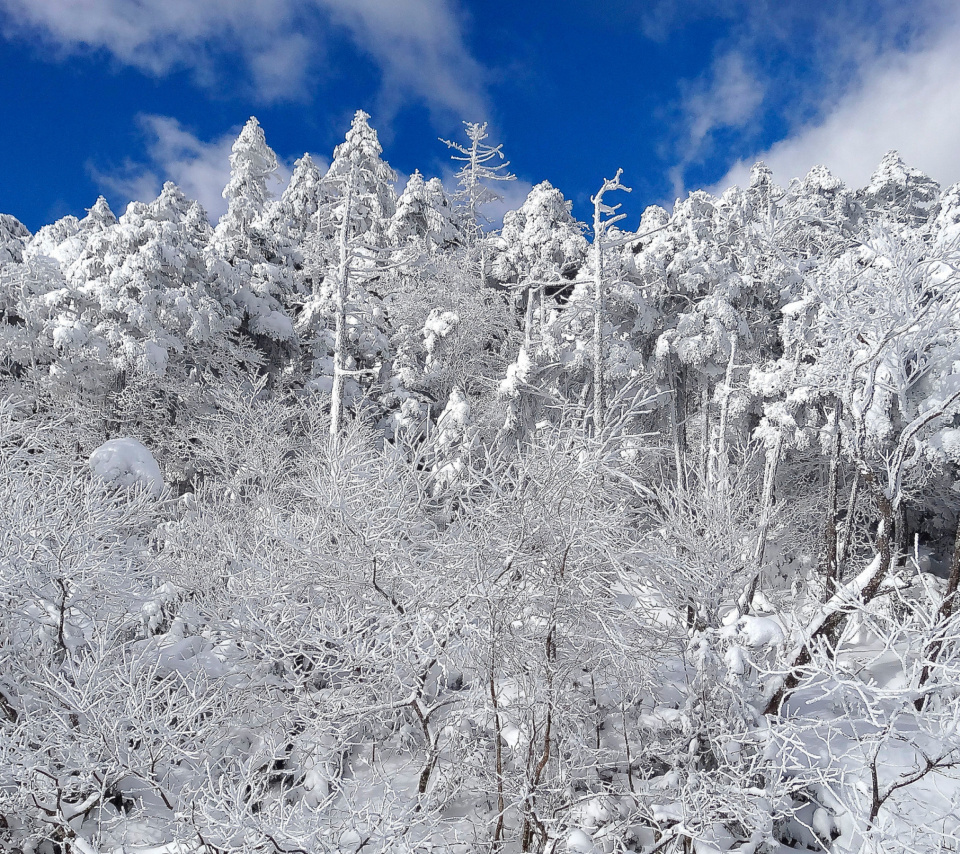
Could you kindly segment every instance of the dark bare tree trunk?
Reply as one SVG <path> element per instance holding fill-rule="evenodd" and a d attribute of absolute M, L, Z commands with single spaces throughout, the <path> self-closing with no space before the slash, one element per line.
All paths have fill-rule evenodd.
<path fill-rule="evenodd" d="M 894 524 L 894 546 L 893 550 L 895 563 L 899 566 L 905 563 L 907 554 L 909 549 L 909 535 L 905 505 L 901 501 L 896 510 Z"/>
<path fill-rule="evenodd" d="M 864 589 L 862 595 L 865 603 L 871 601 L 879 591 L 880 586 L 889 573 L 892 565 L 895 509 L 890 499 L 882 489 L 878 491 L 878 501 L 881 519 L 877 539 L 877 551 L 880 562 L 879 570 Z"/>
<path fill-rule="evenodd" d="M 686 427 L 685 414 L 686 398 L 682 368 L 678 365 L 676 371 L 672 373 L 671 380 L 673 395 L 671 414 L 671 426 L 673 438 L 677 485 L 681 488 L 685 489 L 687 485 L 686 460 Z"/>
<path fill-rule="evenodd" d="M 960 587 L 960 518 L 957 527 L 949 577 L 947 587 L 939 610 L 936 629 L 945 624 L 953 615 L 956 605 L 958 587 Z M 926 652 L 927 660 L 923 667 L 919 681 L 918 688 L 922 688 L 929 679 L 932 669 L 935 665 L 942 651 L 943 643 L 942 638 L 937 638 L 928 645 Z M 922 711 L 925 705 L 925 699 L 922 695 L 916 699 L 915 706 L 918 711 Z"/>
<path fill-rule="evenodd" d="M 493 839 L 493 846 L 495 850 L 501 846 L 504 826 L 504 816 L 505 806 L 503 784 L 503 763 L 501 729 L 498 699 L 495 684 L 492 658 L 488 675 L 489 689 L 494 715 L 495 763 L 495 768 L 497 780 L 497 802 L 498 814 Z"/>
<path fill-rule="evenodd" d="M 855 469 L 848 497 L 846 513 L 843 532 L 839 543 L 837 560 L 838 572 L 838 584 L 842 578 L 842 572 L 847 560 L 852 542 L 855 519 L 862 475 L 859 469 Z"/>

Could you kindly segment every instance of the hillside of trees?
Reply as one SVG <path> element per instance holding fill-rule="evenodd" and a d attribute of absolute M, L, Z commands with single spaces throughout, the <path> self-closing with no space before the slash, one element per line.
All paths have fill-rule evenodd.
<path fill-rule="evenodd" d="M 415 172 L 401 189 L 366 114 L 358 112 L 325 173 L 305 154 L 281 193 L 270 193 L 278 159 L 253 118 L 233 145 L 226 214 L 216 224 L 174 184 L 117 217 L 103 199 L 32 234 L 11 214 L 0 217 L 0 848 L 20 854 L 306 854 L 317 852 L 876 853 L 960 851 L 960 184 L 946 189 L 890 152 L 865 188 L 849 188 L 822 166 L 783 187 L 758 163 L 747 186 L 648 208 L 633 232 L 616 209 L 630 176 L 598 177 L 592 223 L 577 222 L 561 192 L 544 181 L 495 229 L 484 215 L 509 167 L 483 124 L 448 142 L 458 170 L 456 188 Z"/>

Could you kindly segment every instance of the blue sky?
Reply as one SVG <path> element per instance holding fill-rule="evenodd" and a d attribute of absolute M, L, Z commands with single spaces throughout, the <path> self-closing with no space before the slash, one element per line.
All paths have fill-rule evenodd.
<path fill-rule="evenodd" d="M 531 184 L 548 179 L 574 201 L 577 216 L 588 218 L 590 193 L 620 166 L 634 193 L 621 197 L 633 228 L 646 204 L 666 203 L 696 187 L 716 188 L 743 181 L 752 161 L 765 158 L 783 184 L 822 161 L 853 186 L 863 185 L 885 150 L 893 148 L 945 185 L 960 179 L 960 5 L 946 0 L 833 0 L 690 0 L 679 2 L 617 0 L 490 3 L 460 0 L 0 0 L 0 158 L 0 210 L 18 216 L 31 230 L 69 212 L 80 215 L 103 192 L 118 213 L 131 198 L 149 199 L 171 178 L 218 215 L 231 140 L 250 114 L 259 117 L 271 146 L 288 165 L 305 150 L 327 160 L 359 107 L 370 112 L 390 163 L 402 173 L 449 174 L 448 152 L 436 137 L 457 137 L 461 119 L 487 120 L 520 179 L 509 190 L 508 207 L 519 204 Z"/>

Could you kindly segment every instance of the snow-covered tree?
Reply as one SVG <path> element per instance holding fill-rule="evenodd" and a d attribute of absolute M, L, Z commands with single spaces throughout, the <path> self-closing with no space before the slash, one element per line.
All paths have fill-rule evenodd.
<path fill-rule="evenodd" d="M 230 307 L 242 328 L 266 354 L 271 369 L 276 371 L 296 348 L 296 335 L 292 321 L 283 305 L 294 289 L 293 272 L 287 250 L 290 242 L 273 229 L 273 223 L 261 224 L 271 195 L 268 183 L 278 168 L 276 154 L 267 144 L 260 124 L 253 116 L 246 124 L 234 144 L 230 155 L 231 177 L 222 194 L 228 202 L 228 209 L 217 224 L 210 242 L 210 251 L 234 269 L 235 290 L 230 296 Z"/>
<path fill-rule="evenodd" d="M 604 203 L 603 198 L 607 192 L 618 190 L 630 192 L 630 188 L 623 186 L 620 181 L 622 170 L 618 170 L 614 179 L 605 179 L 601 189 L 590 199 L 594 206 L 592 255 L 593 259 L 594 292 L 593 351 L 593 420 L 597 431 L 602 430 L 606 415 L 604 362 L 605 354 L 603 327 L 605 319 L 605 300 L 607 284 L 604 271 L 604 240 L 610 228 L 617 222 L 625 218 L 626 214 L 615 214 L 620 205 L 611 206 Z"/>
<path fill-rule="evenodd" d="M 440 180 L 435 177 L 425 181 L 419 171 L 414 171 L 398 200 L 396 209 L 389 227 L 389 237 L 394 244 L 401 247 L 410 240 L 422 241 L 425 252 L 447 249 L 461 241 L 459 232 L 453 221 L 453 209 Z"/>
<path fill-rule="evenodd" d="M 391 359 L 383 375 L 388 384 L 379 402 L 387 414 L 388 425 L 425 424 L 426 420 L 434 421 L 455 387 L 460 387 L 473 403 L 476 412 L 493 413 L 500 405 L 490 395 L 519 346 L 515 314 L 506 294 L 496 289 L 481 287 L 468 260 L 460 251 L 436 254 L 418 262 L 403 265 L 389 282 L 384 302 L 391 321 Z M 488 415 L 478 419 L 486 424 Z"/>
<path fill-rule="evenodd" d="M 330 200 L 328 211 L 323 215 L 332 235 L 337 235 L 341 222 L 349 221 L 349 239 L 362 236 L 366 246 L 385 246 L 390 222 L 396 211 L 397 199 L 394 184 L 397 179 L 396 173 L 382 157 L 383 151 L 376 130 L 369 125 L 370 115 L 359 109 L 355 115 L 343 142 L 336 147 L 330 167 L 322 180 L 324 191 Z M 353 181 L 349 214 L 345 216 L 344 209 L 347 199 L 347 187 Z"/>
<path fill-rule="evenodd" d="M 66 273 L 83 297 L 90 300 L 90 309 L 82 315 L 94 334 L 109 343 L 118 370 L 135 370 L 162 375 L 171 361 L 185 356 L 189 346 L 213 343 L 233 327 L 220 302 L 230 295 L 217 291 L 222 285 L 205 257 L 205 245 L 210 236 L 205 214 L 197 202 L 191 203 L 175 185 L 167 182 L 158 198 L 149 204 L 132 203 L 114 227 L 100 231 Z"/>
<path fill-rule="evenodd" d="M 11 262 L 20 263 L 23 259 L 23 248 L 31 236 L 28 229 L 14 217 L 8 214 L 0 214 L 0 265 Z"/>
<path fill-rule="evenodd" d="M 307 255 L 323 255 L 323 249 L 315 244 L 321 239 L 319 212 L 323 201 L 320 171 L 309 154 L 304 154 L 295 164 L 290 180 L 279 199 L 267 206 L 260 222 L 260 227 L 275 239 L 286 264 L 292 266 L 309 281 L 310 287 L 306 290 L 313 291 L 320 284 L 315 269 L 303 271 Z"/>
<path fill-rule="evenodd" d="M 492 277 L 499 282 L 514 285 L 525 299 L 524 339 L 527 350 L 531 347 L 535 305 L 539 303 L 539 320 L 541 328 L 546 320 L 548 295 L 562 290 L 584 265 L 587 254 L 587 243 L 582 233 L 583 228 L 571 215 L 572 204 L 564 199 L 561 192 L 545 181 L 533 188 L 521 208 L 505 214 L 502 230 L 495 246 L 491 269 Z"/>
<path fill-rule="evenodd" d="M 326 177 L 304 156 L 279 200 L 267 193 L 275 161 L 254 121 L 235 145 L 228 211 L 217 227 L 171 183 L 153 203 L 132 203 L 118 221 L 105 201 L 29 235 L 14 218 L 0 220 L 0 849 L 37 854 L 372 851 L 610 852 L 748 854 L 931 854 L 960 843 L 960 607 L 960 185 L 944 189 L 888 154 L 868 189 L 855 194 L 821 166 L 783 188 L 761 163 L 745 185 L 645 210 L 636 233 L 616 229 L 619 174 L 595 195 L 594 245 L 587 245 L 561 194 L 545 182 L 479 246 L 457 230 L 441 186 L 415 172 L 397 201 L 376 133 L 359 112 Z M 502 158 L 475 124 L 460 150 L 477 212 L 485 150 L 492 170 Z M 525 323 L 509 300 L 509 286 L 529 290 Z M 252 343 L 291 359 L 266 371 Z M 481 281 L 476 262 L 489 251 L 494 262 Z"/>
<path fill-rule="evenodd" d="M 46 335 L 57 313 L 56 304 L 69 289 L 59 265 L 51 258 L 39 254 L 22 263 L 8 263 L 0 266 L 0 363 L 3 374 L 19 378 L 28 370 L 48 369 L 59 356 L 57 342 Z"/>
<path fill-rule="evenodd" d="M 217 239 L 222 252 L 227 258 L 239 254 L 249 254 L 250 249 L 242 244 L 253 236 L 247 231 L 261 216 L 271 195 L 267 181 L 277 171 L 278 163 L 275 152 L 267 145 L 263 130 L 255 117 L 250 117 L 232 147 L 230 158 L 230 178 L 222 194 L 228 203 L 228 209 L 217 226 Z"/>
<path fill-rule="evenodd" d="M 496 182 L 505 182 L 515 180 L 516 176 L 506 171 L 510 161 L 505 161 L 501 145 L 493 146 L 485 142 L 489 137 L 487 122 L 477 123 L 463 121 L 469 145 L 449 140 L 440 140 L 458 154 L 450 155 L 454 161 L 463 164 L 456 173 L 459 189 L 454 199 L 465 211 L 464 229 L 471 241 L 476 242 L 480 237 L 486 220 L 482 213 L 483 206 L 501 198 L 494 188 Z"/>
<path fill-rule="evenodd" d="M 117 221 L 105 200 L 101 197 L 82 220 L 70 216 L 42 229 L 29 240 L 23 254 L 24 264 L 7 267 L 0 275 L 4 282 L 8 318 L 20 318 L 12 327 L 6 327 L 8 358 L 22 367 L 28 366 L 39 374 L 49 372 L 49 385 L 62 391 L 64 383 L 71 389 L 102 390 L 105 377 L 113 373 L 107 346 L 103 340 L 90 335 L 89 325 L 80 317 L 86 302 L 80 291 L 87 274 L 96 275 L 103 266 L 84 258 L 88 242 L 99 240 L 105 231 L 115 227 Z"/>
<path fill-rule="evenodd" d="M 940 190 L 939 184 L 921 171 L 906 164 L 898 152 L 892 150 L 887 153 L 872 176 L 869 185 L 858 194 L 866 210 L 874 216 L 899 224 L 914 227 L 921 225 L 934 213 Z"/>
<path fill-rule="evenodd" d="M 329 195 L 328 222 L 335 228 L 335 253 L 331 261 L 332 269 L 321 294 L 307 302 L 300 320 L 301 333 L 313 351 L 313 375 L 329 379 L 331 399 L 330 433 L 335 440 L 340 436 L 345 403 L 360 389 L 356 379 L 374 372 L 376 362 L 386 349 L 387 342 L 382 332 L 384 317 L 379 299 L 368 292 L 365 285 L 377 277 L 382 261 L 390 219 L 396 210 L 396 197 L 392 185 L 397 175 L 381 158 L 382 150 L 376 132 L 368 123 L 369 115 L 358 110 L 343 143 L 335 148 L 333 161 L 323 181 Z M 332 324 L 332 342 L 328 334 Z"/>

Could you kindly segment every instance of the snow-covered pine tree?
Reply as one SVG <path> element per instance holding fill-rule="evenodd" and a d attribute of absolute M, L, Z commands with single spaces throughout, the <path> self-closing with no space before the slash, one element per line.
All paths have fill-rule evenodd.
<path fill-rule="evenodd" d="M 66 270 L 67 286 L 46 301 L 51 312 L 42 338 L 55 352 L 51 379 L 71 387 L 83 387 L 102 401 L 107 432 L 117 428 L 120 416 L 120 396 L 131 382 L 155 405 L 139 411 L 132 409 L 134 419 L 145 418 L 174 418 L 178 403 L 163 392 L 185 381 L 191 369 L 203 370 L 208 361 L 220 366 L 230 345 L 229 333 L 237 327 L 222 305 L 230 300 L 231 283 L 222 281 L 216 260 L 211 266 L 206 249 L 211 230 L 201 206 L 190 202 L 176 186 L 167 182 L 158 198 L 149 204 L 134 202 L 114 225 L 90 232 L 85 248 Z"/>
<path fill-rule="evenodd" d="M 453 208 L 440 180 L 436 178 L 425 180 L 417 169 L 410 177 L 403 192 L 400 196 L 388 230 L 388 236 L 394 245 L 402 247 L 411 241 L 420 241 L 426 253 L 449 249 L 463 240 L 453 220 Z"/>
<path fill-rule="evenodd" d="M 38 255 L 44 255 L 54 259 L 60 266 L 63 271 L 67 272 L 85 250 L 88 242 L 92 236 L 115 225 L 117 220 L 104 197 L 102 195 L 82 219 L 69 215 L 48 226 L 44 226 L 28 241 L 24 254 L 25 259 Z"/>
<path fill-rule="evenodd" d="M 362 235 L 365 247 L 386 247 L 390 221 L 396 210 L 397 198 L 394 186 L 398 175 L 382 157 L 383 151 L 376 130 L 369 125 L 370 115 L 360 109 L 355 115 L 342 143 L 335 148 L 332 163 L 321 181 L 328 207 L 320 214 L 331 236 L 336 235 L 344 218 L 342 208 L 346 200 L 346 189 L 352 174 L 354 183 L 350 215 L 345 219 L 349 222 L 348 239 L 353 239 Z"/>
<path fill-rule="evenodd" d="M 20 263 L 8 262 L 0 265 L 0 376 L 20 379 L 31 373 L 47 370 L 59 355 L 47 332 L 61 294 L 70 290 L 57 263 L 46 255 L 35 255 Z"/>
<path fill-rule="evenodd" d="M 360 391 L 359 378 L 373 376 L 388 346 L 384 330 L 386 320 L 380 300 L 364 287 L 378 277 L 385 255 L 390 219 L 396 210 L 396 196 L 392 185 L 397 175 L 381 157 L 382 151 L 376 132 L 368 123 L 369 114 L 358 110 L 343 143 L 335 148 L 333 161 L 322 183 L 330 201 L 322 215 L 336 237 L 330 272 L 319 294 L 307 301 L 298 324 L 303 339 L 311 349 L 313 385 L 331 393 L 330 435 L 336 443 L 339 439 L 345 405 Z"/>
<path fill-rule="evenodd" d="M 262 215 L 271 196 L 267 180 L 277 172 L 278 164 L 276 154 L 267 144 L 263 130 L 255 117 L 250 117 L 232 147 L 230 158 L 231 175 L 222 193 L 228 204 L 228 210 L 221 218 L 216 230 L 216 240 L 218 248 L 226 258 L 256 254 L 249 243 L 256 240 L 256 236 L 250 232 L 250 228 Z"/>
<path fill-rule="evenodd" d="M 506 171 L 510 163 L 503 158 L 502 145 L 492 146 L 484 141 L 489 138 L 488 123 L 476 123 L 463 121 L 469 145 L 441 138 L 441 142 L 458 153 L 451 156 L 454 161 L 463 164 L 456 173 L 459 189 L 453 200 L 465 211 L 463 227 L 471 243 L 476 243 L 482 235 L 483 227 L 487 221 L 482 213 L 483 206 L 502 198 L 491 185 L 491 182 L 506 182 L 516 180 L 516 176 Z"/>
<path fill-rule="evenodd" d="M 869 185 L 857 194 L 869 215 L 902 226 L 916 227 L 922 225 L 934 214 L 940 191 L 940 185 L 920 170 L 906 164 L 898 151 L 892 150 L 886 153 L 871 178 Z"/>
<path fill-rule="evenodd" d="M 572 203 L 565 200 L 562 193 L 545 180 L 533 188 L 520 208 L 504 215 L 503 227 L 494 245 L 491 272 L 496 282 L 512 285 L 525 296 L 524 341 L 529 352 L 532 342 L 535 308 L 539 309 L 539 323 L 543 326 L 548 308 L 548 297 L 571 287 L 570 282 L 586 262 L 588 244 L 583 235 L 584 226 L 572 217 Z"/>
<path fill-rule="evenodd" d="M 22 367 L 25 353 L 32 350 L 32 334 L 24 334 L 25 318 L 21 315 L 25 308 L 27 284 L 27 274 L 23 262 L 24 248 L 31 235 L 28 229 L 13 216 L 0 213 L 0 355 L 0 372 L 18 373 Z M 25 359 L 32 361 L 29 355 Z"/>
<path fill-rule="evenodd" d="M 273 374 L 296 351 L 297 343 L 293 322 L 284 309 L 284 302 L 294 289 L 293 270 L 284 252 L 285 245 L 263 221 L 271 194 L 267 183 L 278 168 L 276 153 L 267 145 L 263 131 L 256 118 L 250 117 L 234 144 L 230 155 L 231 177 L 222 194 L 228 202 L 228 209 L 216 226 L 210 245 L 211 250 L 234 269 L 237 287 L 231 298 L 242 331 L 266 354 L 268 370 Z"/>
<path fill-rule="evenodd" d="M 289 309 L 290 298 L 296 301 L 306 294 L 315 293 L 323 278 L 322 261 L 327 250 L 321 229 L 320 212 L 323 201 L 320 171 L 309 154 L 305 153 L 295 164 L 288 184 L 279 198 L 267 206 L 258 226 L 272 236 L 285 266 L 292 267 L 296 284 L 295 293 L 281 295 Z"/>
<path fill-rule="evenodd" d="M 28 242 L 24 252 L 24 263 L 20 271 L 20 312 L 34 332 L 29 348 L 29 364 L 44 371 L 41 384 L 67 396 L 92 394 L 96 411 L 101 408 L 103 388 L 114 382 L 114 368 L 109 347 L 102 337 L 94 333 L 96 310 L 88 317 L 84 315 L 94 304 L 82 291 L 88 276 L 103 274 L 102 256 L 99 250 L 88 253 L 88 247 L 98 245 L 106 232 L 116 227 L 117 220 L 104 198 L 100 197 L 82 220 L 70 215 L 40 230 Z"/>
<path fill-rule="evenodd" d="M 11 262 L 20 263 L 23 259 L 24 246 L 31 236 L 29 230 L 13 216 L 6 214 L 0 214 L 0 265 Z"/>
<path fill-rule="evenodd" d="M 573 281 L 587 262 L 588 244 L 583 235 L 584 226 L 576 221 L 571 214 L 571 203 L 565 200 L 561 192 L 545 181 L 533 188 L 521 208 L 504 214 L 504 224 L 499 236 L 492 241 L 491 276 L 499 285 L 510 288 L 523 313 L 523 347 L 507 370 L 498 390 L 509 406 L 505 426 L 508 435 L 516 436 L 530 428 L 543 409 L 540 393 L 553 384 L 548 378 L 538 376 L 542 361 L 561 362 L 556 338 L 553 334 L 544 345 L 544 331 L 552 320 L 554 331 L 564 322 L 552 316 L 560 304 L 554 298 L 559 295 L 566 302 L 574 288 Z M 534 342 L 534 330 L 539 330 L 538 341 Z M 532 395 L 527 392 L 538 387 L 538 392 Z"/>

